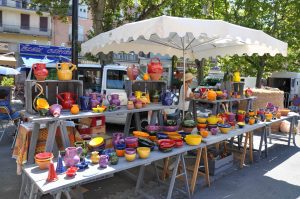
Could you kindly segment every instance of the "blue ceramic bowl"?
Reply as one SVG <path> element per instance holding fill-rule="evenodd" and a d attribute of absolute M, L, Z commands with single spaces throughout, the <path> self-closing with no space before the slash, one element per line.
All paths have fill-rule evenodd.
<path fill-rule="evenodd" d="M 116 144 L 115 146 L 115 149 L 122 150 L 126 148 L 126 144 L 124 143 L 120 144 Z"/>
<path fill-rule="evenodd" d="M 168 135 L 164 133 L 157 133 L 157 135 L 156 135 L 158 139 L 168 139 Z"/>
<path fill-rule="evenodd" d="M 231 128 L 231 125 L 229 124 L 218 124 L 218 127 L 225 128 Z"/>

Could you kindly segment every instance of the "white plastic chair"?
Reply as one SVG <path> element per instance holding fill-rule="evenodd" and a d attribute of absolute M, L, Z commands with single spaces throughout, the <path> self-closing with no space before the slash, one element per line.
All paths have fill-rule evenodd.
<path fill-rule="evenodd" d="M 18 136 L 18 132 L 21 120 L 21 118 L 19 117 L 13 119 L 11 116 L 10 112 L 7 107 L 3 106 L 0 106 L 0 113 L 9 115 L 7 119 L 2 119 L 1 117 L 0 122 L 1 127 L 0 131 L 1 135 L 0 138 L 0 142 L 1 142 L 3 137 L 6 132 L 6 131 L 8 128 L 10 123 L 12 123 L 15 127 L 14 138 L 13 142 L 11 146 L 11 148 L 13 148 L 15 144 L 17 136 Z M 17 120 L 17 123 L 14 122 Z"/>

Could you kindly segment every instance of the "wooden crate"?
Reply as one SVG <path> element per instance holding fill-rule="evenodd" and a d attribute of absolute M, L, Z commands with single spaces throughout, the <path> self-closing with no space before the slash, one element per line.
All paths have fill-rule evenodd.
<path fill-rule="evenodd" d="M 125 89 L 128 97 L 130 96 L 132 92 L 136 91 L 140 91 L 144 92 L 147 91 L 151 93 L 152 92 L 155 90 L 162 91 L 167 89 L 167 82 L 162 80 L 154 81 L 151 80 L 147 81 L 142 80 L 138 80 L 130 81 L 132 80 L 129 80 L 125 81 Z"/>
<path fill-rule="evenodd" d="M 83 82 L 80 80 L 61 81 L 57 80 L 35 81 L 37 80 L 26 80 L 25 83 L 25 108 L 27 112 L 33 114 L 37 112 L 33 109 L 33 101 L 39 91 L 35 89 L 35 84 L 38 83 L 43 87 L 45 96 L 47 99 L 50 105 L 52 104 L 59 103 L 58 99 L 56 98 L 56 94 L 64 92 L 70 92 L 75 93 L 78 97 L 83 95 Z M 75 103 L 79 104 L 79 99 L 77 99 Z"/>

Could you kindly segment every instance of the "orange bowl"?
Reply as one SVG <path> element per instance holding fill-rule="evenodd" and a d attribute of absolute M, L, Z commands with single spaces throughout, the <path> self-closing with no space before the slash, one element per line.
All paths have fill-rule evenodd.
<path fill-rule="evenodd" d="M 35 159 L 35 163 L 38 165 L 41 170 L 45 170 L 49 168 L 50 163 L 52 162 L 53 156 L 47 159 Z"/>
<path fill-rule="evenodd" d="M 155 136 L 151 136 L 147 137 L 152 141 L 155 142 L 157 139 L 157 137 Z"/>
<path fill-rule="evenodd" d="M 148 138 L 149 136 L 149 134 L 145 132 L 139 131 L 133 131 L 133 135 L 136 137 L 143 138 Z"/>
<path fill-rule="evenodd" d="M 207 126 L 207 124 L 203 123 L 205 124 L 201 123 L 199 123 L 197 124 L 197 128 L 200 132 L 200 129 L 205 129 Z"/>
<path fill-rule="evenodd" d="M 116 155 L 119 157 L 123 157 L 125 153 L 125 152 L 124 148 L 123 150 L 116 149 L 115 152 L 116 150 Z"/>

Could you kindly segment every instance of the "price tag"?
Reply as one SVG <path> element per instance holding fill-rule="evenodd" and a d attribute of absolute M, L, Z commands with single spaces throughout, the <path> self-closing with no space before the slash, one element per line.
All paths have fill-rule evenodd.
<path fill-rule="evenodd" d="M 102 124 L 102 120 L 96 120 L 96 126 L 101 126 Z"/>

